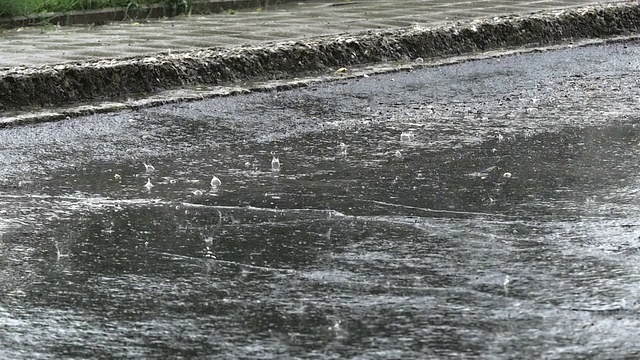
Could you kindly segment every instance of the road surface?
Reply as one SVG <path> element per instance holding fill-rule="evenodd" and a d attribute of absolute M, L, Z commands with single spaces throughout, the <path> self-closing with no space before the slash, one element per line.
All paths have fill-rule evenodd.
<path fill-rule="evenodd" d="M 556 359 L 630 357 L 638 356 L 640 223 L 639 43 L 624 43 L 514 56 L 325 84 L 285 92 L 259 93 L 1 130 L 0 135 L 0 329 L 0 358 L 169 358 L 178 357 L 364 359 L 452 358 L 535 358 Z M 271 169 L 274 156 L 280 161 L 279 171 Z"/>

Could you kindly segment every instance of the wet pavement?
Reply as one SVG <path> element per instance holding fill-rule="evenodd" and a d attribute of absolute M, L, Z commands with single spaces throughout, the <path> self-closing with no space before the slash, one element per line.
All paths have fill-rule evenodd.
<path fill-rule="evenodd" d="M 222 14 L 204 15 L 194 14 L 190 16 L 164 20 L 124 22 L 100 26 L 44 27 L 33 27 L 8 30 L 0 32 L 0 69 L 22 66 L 33 67 L 62 63 L 135 56 L 165 52 L 175 52 L 220 47 L 235 47 L 248 44 L 257 45 L 272 41 L 286 41 L 317 36 L 410 26 L 429 27 L 457 21 L 564 8 L 611 2 L 607 1 L 557 0 L 514 0 L 510 1 L 488 0 L 480 1 L 458 0 L 404 0 L 398 1 L 382 0 L 352 1 L 314 1 L 265 6 L 260 12 L 254 9 Z"/>
<path fill-rule="evenodd" d="M 300 90 L 253 94 L 7 129 L 0 132 L 0 332 L 0 358 L 172 358 L 176 357 L 273 358 L 534 358 L 555 359 L 631 357 L 638 356 L 638 255 L 640 131 L 638 113 L 640 43 L 580 48 L 486 60 L 314 86 Z M 272 158 L 279 158 L 280 170 L 272 170 Z M 222 184 L 211 186 L 213 175 Z"/>

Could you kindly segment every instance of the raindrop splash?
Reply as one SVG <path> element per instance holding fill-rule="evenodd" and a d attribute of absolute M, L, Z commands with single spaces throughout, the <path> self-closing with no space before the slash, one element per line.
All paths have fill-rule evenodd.
<path fill-rule="evenodd" d="M 62 252 L 57 241 L 54 243 L 55 245 L 57 255 L 57 259 L 60 260 L 62 258 L 70 256 L 67 254 L 62 253 Z"/>
<path fill-rule="evenodd" d="M 145 172 L 147 173 L 151 173 L 155 171 L 156 170 L 154 166 L 149 163 L 143 163 L 145 167 Z"/>
<path fill-rule="evenodd" d="M 347 145 L 343 142 L 342 141 L 339 145 L 340 150 L 340 154 L 343 156 L 347 156 Z"/>
<path fill-rule="evenodd" d="M 511 280 L 509 275 L 506 275 L 504 280 L 503 283 L 503 288 L 505 296 L 508 296 L 509 294 L 509 287 Z"/>
<path fill-rule="evenodd" d="M 211 250 L 209 246 L 206 246 L 205 248 L 205 252 L 204 256 L 205 258 L 216 259 L 216 257 L 212 251 Z"/>
<path fill-rule="evenodd" d="M 403 142 L 410 142 L 414 140 L 414 134 L 411 132 L 402 132 L 400 137 L 400 141 Z"/>
<path fill-rule="evenodd" d="M 272 171 L 279 171 L 281 166 L 279 159 L 279 158 L 274 156 L 271 162 L 271 167 Z"/>
<path fill-rule="evenodd" d="M 212 178 L 210 183 L 211 187 L 215 189 L 222 185 L 222 183 L 220 179 L 216 176 L 214 175 Z"/>
<path fill-rule="evenodd" d="M 155 186 L 151 183 L 150 179 L 147 179 L 147 182 L 144 187 L 148 190 L 146 191 L 151 191 L 151 189 Z"/>

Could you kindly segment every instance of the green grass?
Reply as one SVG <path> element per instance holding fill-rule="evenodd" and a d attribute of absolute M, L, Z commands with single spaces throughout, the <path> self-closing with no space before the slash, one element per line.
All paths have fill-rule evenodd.
<path fill-rule="evenodd" d="M 42 13 L 45 12 L 59 12 L 77 10 L 86 10 L 113 7 L 124 7 L 135 8 L 141 5 L 150 4 L 166 3 L 172 6 L 177 6 L 183 4 L 185 0 L 0 0 L 0 17 L 8 17 Z"/>

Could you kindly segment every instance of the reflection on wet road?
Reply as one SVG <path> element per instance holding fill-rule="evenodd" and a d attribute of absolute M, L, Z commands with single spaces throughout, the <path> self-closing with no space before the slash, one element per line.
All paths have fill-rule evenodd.
<path fill-rule="evenodd" d="M 640 318 L 636 301 L 639 297 L 640 129 L 638 125 L 638 44 L 621 44 L 504 58 L 375 77 L 287 92 L 257 94 L 3 130 L 0 134 L 0 324 L 0 358 L 172 358 L 176 357 L 267 358 L 523 358 L 632 357 L 640 352 L 636 339 Z M 279 158 L 280 169 L 273 169 L 272 158 Z"/>

